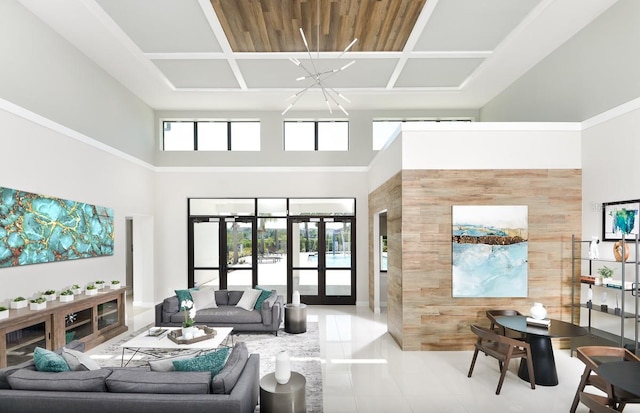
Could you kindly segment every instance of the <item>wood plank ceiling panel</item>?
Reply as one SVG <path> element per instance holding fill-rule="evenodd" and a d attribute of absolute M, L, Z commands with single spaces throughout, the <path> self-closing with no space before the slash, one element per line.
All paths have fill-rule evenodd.
<path fill-rule="evenodd" d="M 304 52 L 305 48 L 298 29 L 303 28 L 311 51 L 342 51 L 354 38 L 358 38 L 358 42 L 350 51 L 402 51 L 426 0 L 218 0 L 210 0 L 213 8 L 222 26 L 233 52 Z M 317 40 L 319 31 L 320 38 L 319 46 Z M 318 1 L 320 8 L 318 20 Z"/>

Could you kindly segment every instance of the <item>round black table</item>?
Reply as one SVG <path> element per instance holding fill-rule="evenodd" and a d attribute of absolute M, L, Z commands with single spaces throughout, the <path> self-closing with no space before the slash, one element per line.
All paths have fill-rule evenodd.
<path fill-rule="evenodd" d="M 531 353 L 535 377 L 535 384 L 546 386 L 554 386 L 558 384 L 557 373 L 551 340 L 551 338 L 562 338 L 582 336 L 588 333 L 585 328 L 569 323 L 560 320 L 552 319 L 549 327 L 540 327 L 527 324 L 526 320 L 527 316 L 501 316 L 496 318 L 497 323 L 505 328 L 525 334 L 525 340 L 531 347 Z M 529 381 L 528 370 L 524 358 L 520 364 L 518 375 L 524 380 Z"/>
<path fill-rule="evenodd" d="M 627 392 L 640 396 L 640 363 L 631 361 L 616 361 L 603 363 L 598 368 L 598 374 L 605 380 L 610 383 L 615 387 L 619 388 Z"/>

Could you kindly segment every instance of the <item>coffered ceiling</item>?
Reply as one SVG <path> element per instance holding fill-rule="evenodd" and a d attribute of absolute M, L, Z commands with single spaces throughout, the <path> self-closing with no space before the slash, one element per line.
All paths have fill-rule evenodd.
<path fill-rule="evenodd" d="M 318 71 L 338 69 L 353 60 L 353 65 L 331 76 L 325 83 L 349 98 L 348 109 L 393 110 L 397 109 L 446 108 L 478 109 L 613 4 L 614 0 L 201 0 L 17 0 L 154 109 L 165 110 L 283 110 L 288 104 L 287 98 L 313 82 L 295 80 L 306 75 L 291 59 L 310 67 L 315 63 Z M 320 90 L 313 86 L 296 104 L 292 111 L 326 109 Z M 299 28 L 304 31 L 311 53 L 307 53 Z M 341 52 L 355 38 L 359 39 L 346 54 Z"/>

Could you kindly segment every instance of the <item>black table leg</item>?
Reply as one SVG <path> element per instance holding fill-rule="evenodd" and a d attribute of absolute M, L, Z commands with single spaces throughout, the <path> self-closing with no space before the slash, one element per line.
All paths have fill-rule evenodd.
<path fill-rule="evenodd" d="M 535 384 L 545 386 L 553 386 L 558 385 L 558 380 L 557 373 L 551 340 L 549 337 L 540 336 L 528 334 L 525 340 L 530 344 L 535 378 Z M 526 360 L 522 359 L 519 367 L 518 376 L 524 380 L 530 382 L 529 377 Z"/>

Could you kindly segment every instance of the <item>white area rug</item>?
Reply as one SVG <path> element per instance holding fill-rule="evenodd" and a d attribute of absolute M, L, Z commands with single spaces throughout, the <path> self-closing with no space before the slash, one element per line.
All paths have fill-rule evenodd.
<path fill-rule="evenodd" d="M 260 377 L 275 371 L 275 357 L 278 352 L 286 350 L 290 356 L 292 370 L 300 373 L 306 377 L 306 391 L 307 413 L 320 413 L 323 409 L 321 361 L 320 357 L 318 324 L 314 322 L 307 322 L 307 333 L 295 334 L 290 334 L 281 329 L 276 336 L 267 333 L 257 334 L 248 334 L 240 333 L 233 335 L 233 342 L 244 341 L 250 353 L 260 353 Z M 120 344 L 149 328 L 145 327 L 110 345 L 100 350 L 91 350 L 87 352 L 103 367 L 117 367 L 121 366 L 122 352 Z M 147 365 L 147 361 L 151 356 L 139 354 L 130 362 L 128 366 L 140 366 Z M 132 353 L 128 352 L 124 356 L 126 361 Z M 258 407 L 255 412 L 260 412 Z"/>

